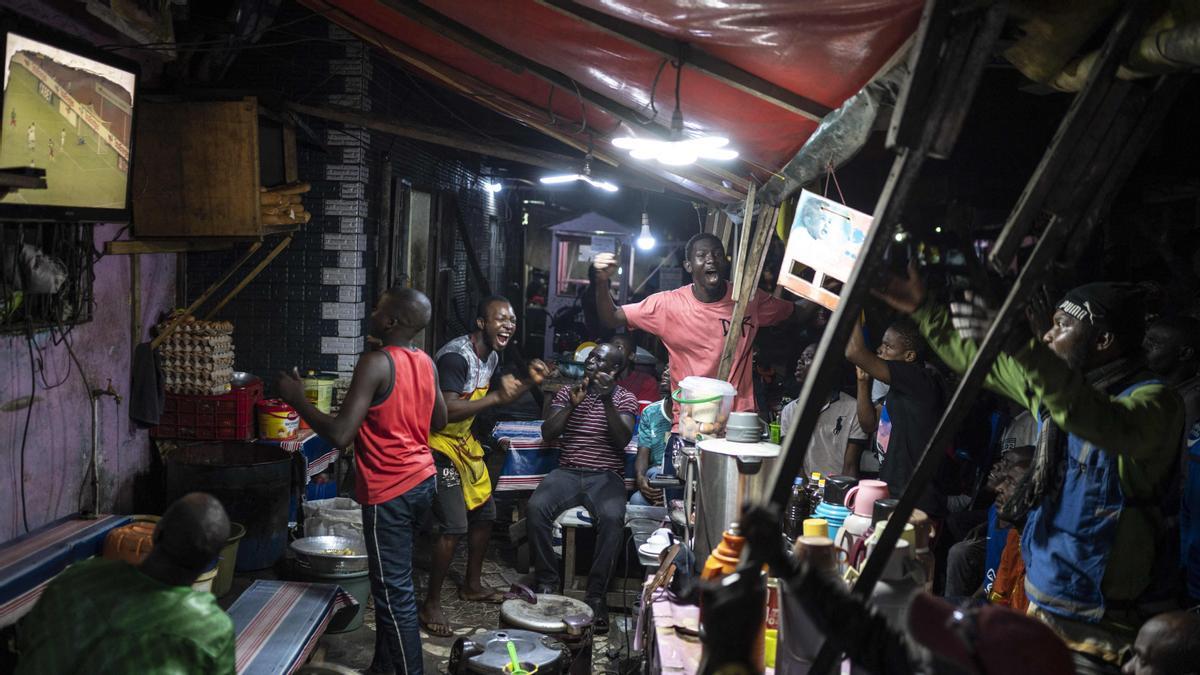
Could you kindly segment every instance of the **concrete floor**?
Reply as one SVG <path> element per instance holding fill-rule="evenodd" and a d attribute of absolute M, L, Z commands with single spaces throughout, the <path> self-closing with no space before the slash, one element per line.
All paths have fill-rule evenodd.
<path fill-rule="evenodd" d="M 499 627 L 499 605 L 459 600 L 457 593 L 457 582 L 463 578 L 465 569 L 465 547 L 460 544 L 447 581 L 442 590 L 442 606 L 456 636 L 443 638 L 432 637 L 422 631 L 425 673 L 446 673 L 450 650 L 456 639 L 484 630 L 493 630 Z M 362 626 L 354 631 L 338 634 L 325 634 L 313 657 L 365 672 L 372 662 L 375 643 L 375 620 L 373 605 L 368 602 Z M 620 608 L 612 608 L 609 635 L 596 637 L 593 650 L 593 673 L 617 673 L 628 652 L 625 629 L 632 621 L 628 614 L 622 614 Z M 514 554 L 506 539 L 494 536 L 483 566 L 483 584 L 505 591 L 515 582 L 530 583 L 531 577 L 518 573 L 513 567 Z M 415 576 L 418 604 L 424 597 L 428 579 L 428 544 L 418 547 Z M 272 572 L 237 576 L 231 593 L 221 599 L 222 606 L 228 606 L 254 579 L 274 577 Z M 636 583 L 631 580 L 630 587 L 637 588 Z"/>

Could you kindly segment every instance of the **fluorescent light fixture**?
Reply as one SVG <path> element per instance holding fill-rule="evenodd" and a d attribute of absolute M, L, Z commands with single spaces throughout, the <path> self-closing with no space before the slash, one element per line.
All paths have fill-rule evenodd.
<path fill-rule="evenodd" d="M 618 137 L 611 141 L 615 147 L 629 151 L 632 158 L 643 160 L 655 160 L 665 165 L 674 166 L 684 166 L 692 164 L 699 159 L 728 160 L 738 157 L 737 151 L 725 147 L 729 142 L 728 138 L 717 136 L 704 136 L 697 138 L 679 138 L 675 140 L 665 140 L 631 137 Z"/>
<path fill-rule="evenodd" d="M 483 185 L 484 189 L 489 192 L 493 194 L 498 193 L 502 191 L 503 187 L 502 183 L 497 181 L 495 182 L 489 181 L 485 181 Z"/>
<path fill-rule="evenodd" d="M 670 137 L 665 140 L 628 136 L 612 138 L 612 146 L 629 151 L 632 158 L 642 160 L 655 160 L 662 164 L 670 166 L 686 166 L 694 163 L 699 159 L 722 160 L 730 160 L 738 157 L 738 152 L 726 147 L 729 143 L 728 137 L 703 135 L 698 137 L 685 137 L 683 133 L 683 119 L 680 104 L 680 77 L 683 64 L 681 60 L 676 66 L 675 106 L 672 117 Z"/>
<path fill-rule="evenodd" d="M 593 178 L 590 173 L 590 154 L 585 159 L 582 172 L 578 173 L 544 176 L 539 179 L 542 184 L 551 185 L 561 184 L 579 181 L 585 182 L 595 188 L 609 192 L 617 192 L 620 188 L 615 184 L 606 180 Z"/>
<path fill-rule="evenodd" d="M 642 218 L 642 222 L 641 231 L 636 241 L 638 248 L 642 250 L 649 250 L 655 247 L 657 241 L 650 230 L 649 223 L 648 214 L 643 211 Z"/>

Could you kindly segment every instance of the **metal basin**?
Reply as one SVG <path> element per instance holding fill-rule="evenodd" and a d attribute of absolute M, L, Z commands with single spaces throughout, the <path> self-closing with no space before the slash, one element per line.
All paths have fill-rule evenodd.
<path fill-rule="evenodd" d="M 297 557 L 297 564 L 306 568 L 313 574 L 322 575 L 331 575 L 348 574 L 366 570 L 368 564 L 365 543 L 362 539 L 337 536 L 317 536 L 298 539 L 289 546 Z M 343 554 L 338 551 L 351 550 L 351 554 Z"/>

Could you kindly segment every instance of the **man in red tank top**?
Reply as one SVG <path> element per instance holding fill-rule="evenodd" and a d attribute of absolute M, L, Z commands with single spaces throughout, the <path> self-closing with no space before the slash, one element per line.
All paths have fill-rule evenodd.
<path fill-rule="evenodd" d="M 412 345 L 412 338 L 428 324 L 432 310 L 427 296 L 413 289 L 395 288 L 382 295 L 370 318 L 370 340 L 380 348 L 364 353 L 357 363 L 349 389 L 336 416 L 322 413 L 306 399 L 303 383 L 296 372 L 279 375 L 276 386 L 281 398 L 294 407 L 315 432 L 341 448 L 354 443 L 357 473 L 356 496 L 362 505 L 364 534 L 368 554 L 370 579 L 377 620 L 376 650 L 370 671 L 418 675 L 424 672 L 412 572 L 412 556 L 415 534 L 435 495 L 435 470 L 428 444 L 429 432 L 446 426 L 447 412 L 431 357 Z"/>

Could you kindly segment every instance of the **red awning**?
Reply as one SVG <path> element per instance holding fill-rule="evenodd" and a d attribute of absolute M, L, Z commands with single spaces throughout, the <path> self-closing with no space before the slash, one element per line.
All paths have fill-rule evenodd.
<path fill-rule="evenodd" d="M 306 4 L 373 43 L 406 53 L 408 65 L 421 58 L 426 77 L 434 67 L 441 83 L 532 126 L 585 145 L 589 134 L 577 132 L 582 117 L 594 136 L 598 160 L 607 154 L 627 166 L 649 169 L 663 177 L 666 167 L 634 161 L 608 142 L 615 135 L 646 133 L 592 102 L 581 103 L 571 84 L 556 87 L 529 70 L 520 71 L 502 57 L 509 52 L 555 70 L 587 90 L 650 118 L 651 85 L 665 58 L 659 53 L 599 25 L 534 0 L 426 0 L 422 6 L 499 46 L 489 60 L 487 49 L 457 42 L 433 24 L 405 16 L 405 0 L 305 0 Z M 829 109 L 836 108 L 883 69 L 915 30 L 923 4 L 918 0 L 762 0 L 752 3 L 731 3 L 714 0 L 581 0 L 577 5 L 602 13 L 608 21 L 685 43 L 726 64 Z M 816 128 L 815 120 L 685 64 L 679 91 L 686 133 L 722 133 L 742 155 L 730 162 L 708 162 L 678 173 L 691 178 L 665 177 L 713 201 L 732 201 L 740 191 L 738 179 L 752 175 L 762 181 L 789 161 Z M 669 63 L 662 71 L 654 95 L 658 126 L 669 126 L 674 103 L 675 70 Z M 727 180 L 735 187 L 722 189 L 721 180 Z M 558 124 L 551 122 L 550 107 Z"/>

